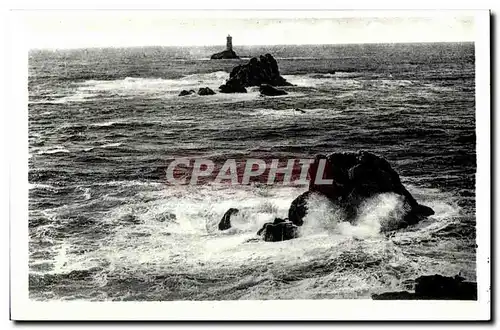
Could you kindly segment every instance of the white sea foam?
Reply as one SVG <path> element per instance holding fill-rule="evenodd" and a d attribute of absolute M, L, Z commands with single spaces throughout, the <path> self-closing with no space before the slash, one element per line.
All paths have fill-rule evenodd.
<path fill-rule="evenodd" d="M 85 188 L 81 188 L 83 192 L 83 196 L 85 200 L 89 200 L 91 197 L 91 189 L 87 187 Z"/>
<path fill-rule="evenodd" d="M 330 76 L 326 76 L 323 74 L 307 74 L 305 75 L 285 75 L 283 76 L 286 80 L 295 85 L 301 87 L 312 87 L 316 88 L 321 87 L 325 87 L 339 89 L 353 88 L 357 88 L 361 87 L 361 82 L 357 80 L 340 77 L 334 75 Z"/>
<path fill-rule="evenodd" d="M 362 74 L 354 72 L 338 72 L 336 73 L 315 73 L 300 75 L 284 75 L 284 78 L 290 82 L 300 87 L 326 88 L 341 91 L 347 91 L 349 92 L 338 95 L 337 93 L 336 97 L 347 96 L 354 97 L 353 90 L 367 89 L 367 86 L 378 90 L 382 90 L 386 89 L 391 90 L 402 88 L 410 87 L 415 83 L 409 80 L 389 79 L 378 79 L 374 80 L 362 78 Z"/>
<path fill-rule="evenodd" d="M 353 225 L 350 223 L 345 222 L 341 224 L 340 231 L 345 235 L 351 235 L 355 237 L 362 237 L 379 236 L 381 232 L 386 230 L 397 229 L 398 224 L 403 218 L 406 213 L 403 198 L 399 195 L 392 193 L 383 193 L 375 196 L 367 200 L 360 206 L 358 211 L 359 213 Z"/>
<path fill-rule="evenodd" d="M 109 127 L 114 125 L 118 123 L 118 121 L 106 121 L 108 122 L 94 123 L 90 124 L 91 126 L 98 127 Z"/>
<path fill-rule="evenodd" d="M 111 80 L 89 80 L 76 84 L 72 94 L 60 97 L 53 100 L 39 101 L 31 102 L 34 103 L 54 103 L 85 102 L 95 98 L 128 97 L 162 98 L 167 99 L 177 97 L 180 91 L 185 90 L 197 90 L 202 87 L 208 87 L 215 91 L 229 78 L 229 74 L 224 71 L 216 71 L 216 72 L 193 74 L 174 79 L 135 77 L 127 77 L 123 79 Z M 182 97 L 180 100 L 186 101 L 201 98 L 219 102 L 235 102 L 239 101 L 252 100 L 260 96 L 259 87 L 248 87 L 248 93 L 216 93 L 215 95 L 201 96 L 194 94 Z M 278 96 L 273 98 L 284 98 L 302 96 L 303 94 L 290 91 L 288 95 Z M 292 79 L 300 81 L 304 79 L 306 86 L 311 79 L 299 77 Z M 312 80 L 318 82 L 320 79 Z"/>
<path fill-rule="evenodd" d="M 281 242 L 263 242 L 255 233 L 265 222 L 272 221 L 276 217 L 286 217 L 290 202 L 304 190 L 299 188 L 271 188 L 264 186 L 250 186 L 231 189 L 216 186 L 180 187 L 155 187 L 137 182 L 138 192 L 127 204 L 115 208 L 103 216 L 103 221 L 115 228 L 113 233 L 99 244 L 98 249 L 81 255 L 70 253 L 72 244 L 61 245 L 55 259 L 56 264 L 52 272 L 61 273 L 98 267 L 102 269 L 92 276 L 96 286 L 106 285 L 110 277 L 125 274 L 142 277 L 173 274 L 181 279 L 184 274 L 209 278 L 235 274 L 243 274 L 237 282 L 229 281 L 225 285 L 245 288 L 243 297 L 254 299 L 262 296 L 279 298 L 296 297 L 315 297 L 327 294 L 336 297 L 355 297 L 362 296 L 380 285 L 379 278 L 393 289 L 400 290 L 399 273 L 419 274 L 422 264 L 429 266 L 425 259 L 421 259 L 418 266 L 402 253 L 397 239 L 390 239 L 379 233 L 382 220 L 391 216 L 400 209 L 400 200 L 394 194 L 382 194 L 367 201 L 362 207 L 356 224 L 345 223 L 343 215 L 326 198 L 317 196 L 312 198 L 310 210 L 301 229 L 299 238 Z M 231 217 L 233 228 L 222 232 L 217 230 L 217 224 L 229 207 L 240 208 L 240 214 Z M 292 283 L 275 288 L 275 279 L 290 271 L 291 277 L 298 276 Z M 438 213 L 445 208 L 446 202 L 438 199 L 433 205 Z M 455 271 L 458 266 L 442 264 L 438 266 L 450 272 Z M 425 228 L 411 233 L 416 236 L 426 235 Z M 131 215 L 139 221 L 132 223 L 122 222 Z M 418 194 L 426 194 L 425 190 L 411 189 Z M 404 236 L 400 240 L 414 238 Z"/>
<path fill-rule="evenodd" d="M 122 145 L 122 143 L 111 143 L 107 144 L 104 144 L 99 146 L 99 148 L 109 148 L 118 147 Z"/>
<path fill-rule="evenodd" d="M 65 153 L 69 153 L 70 151 L 63 146 L 56 146 L 52 147 L 44 147 L 40 148 L 37 152 L 37 154 L 50 154 Z"/>
<path fill-rule="evenodd" d="M 34 183 L 28 183 L 29 190 L 30 189 L 51 189 L 55 188 L 53 186 L 48 184 Z"/>
<path fill-rule="evenodd" d="M 201 87 L 208 87 L 215 89 L 225 81 L 229 76 L 227 72 L 220 71 L 210 73 L 189 75 L 176 79 L 151 78 L 135 77 L 127 77 L 123 79 L 113 80 L 89 80 L 78 84 L 74 95 L 57 100 L 60 102 L 84 101 L 84 100 L 98 95 L 132 97 L 138 96 L 151 97 L 169 97 L 176 96 L 181 90 L 188 89 L 192 89 L 196 90 Z"/>
<path fill-rule="evenodd" d="M 55 99 L 36 101 L 30 103 L 57 103 L 84 102 L 97 97 L 110 97 L 114 96 L 129 97 L 139 96 L 160 98 L 177 96 L 180 91 L 184 89 L 192 89 L 196 90 L 201 87 L 209 87 L 216 90 L 229 76 L 228 72 L 220 71 L 215 72 L 186 75 L 177 79 L 149 78 L 139 77 L 127 77 L 123 79 L 111 80 L 89 80 L 75 84 L 75 88 L 72 94 L 66 95 Z"/>
<path fill-rule="evenodd" d="M 264 117 L 278 117 L 276 118 L 285 117 L 318 117 L 322 118 L 329 117 L 337 117 L 342 114 L 342 111 L 335 109 L 322 108 L 302 109 L 288 108 L 290 109 L 280 109 L 258 108 L 249 113 L 249 114 L 253 116 Z M 249 111 L 244 111 L 247 113 Z"/>

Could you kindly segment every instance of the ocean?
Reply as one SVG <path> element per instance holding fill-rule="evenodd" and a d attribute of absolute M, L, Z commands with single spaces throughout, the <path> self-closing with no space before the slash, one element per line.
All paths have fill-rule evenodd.
<path fill-rule="evenodd" d="M 137 301 L 271 299 L 369 299 L 371 294 L 389 291 L 411 290 L 412 280 L 424 274 L 459 275 L 471 281 L 476 281 L 475 181 L 476 165 L 474 43 L 433 43 L 417 44 L 315 45 L 237 47 L 241 60 L 208 60 L 220 47 L 151 47 L 29 51 L 29 291 L 31 300 Z M 228 159 L 284 159 L 313 158 L 315 154 L 367 150 L 387 159 L 417 201 L 436 210 L 434 215 L 414 226 L 392 232 L 380 232 L 381 223 L 398 204 L 396 196 L 382 193 L 365 203 L 356 225 L 346 222 L 319 199 L 304 220 L 299 238 L 280 242 L 265 242 L 256 238 L 256 231 L 266 222 L 286 217 L 291 201 L 308 189 L 304 186 L 269 185 L 258 182 L 240 186 L 210 184 L 176 186 L 168 184 L 164 171 L 171 160 L 181 157 L 210 159 L 220 166 Z M 218 89 L 234 66 L 248 62 L 249 57 L 270 52 L 277 60 L 282 75 L 296 86 L 284 87 L 288 96 L 260 97 L 258 87 L 250 87 L 247 94 L 218 94 Z M 231 206 L 240 209 L 230 230 L 221 232 L 216 225 Z M 178 97 L 180 90 L 211 87 L 217 95 Z"/>

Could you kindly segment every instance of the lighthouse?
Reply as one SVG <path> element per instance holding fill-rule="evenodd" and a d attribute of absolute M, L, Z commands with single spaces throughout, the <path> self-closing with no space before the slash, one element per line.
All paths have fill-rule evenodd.
<path fill-rule="evenodd" d="M 228 34 L 226 38 L 226 48 L 224 51 L 217 53 L 214 54 L 209 58 L 214 59 L 239 59 L 238 55 L 233 51 L 232 39 L 231 35 Z"/>

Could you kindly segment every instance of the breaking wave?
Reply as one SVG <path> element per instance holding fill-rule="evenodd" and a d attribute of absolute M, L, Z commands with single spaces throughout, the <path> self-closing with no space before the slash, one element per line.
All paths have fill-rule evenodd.
<path fill-rule="evenodd" d="M 400 250 L 380 229 L 398 219 L 402 211 L 402 204 L 398 196 L 393 194 L 382 194 L 374 197 L 361 206 L 361 212 L 355 224 L 345 222 L 341 211 L 336 210 L 325 198 L 317 197 L 310 201 L 311 208 L 300 231 L 300 237 L 294 240 L 270 243 L 257 239 L 256 232 L 265 222 L 271 221 L 276 217 L 286 217 L 290 202 L 304 189 L 290 188 L 269 189 L 264 186 L 247 186 L 229 190 L 213 186 L 169 188 L 139 182 L 126 188 L 117 182 L 119 189 L 133 189 L 135 201 L 114 209 L 97 222 L 87 222 L 88 229 L 96 231 L 110 229 L 114 232 L 98 245 L 93 245 L 83 237 L 72 237 L 60 245 L 56 244 L 52 251 L 54 256 L 50 266 L 52 271 L 32 272 L 31 280 L 35 282 L 56 276 L 78 283 L 84 279 L 100 287 L 103 292 L 110 288 L 109 294 L 116 294 L 117 279 L 124 274 L 137 285 L 143 280 L 152 281 L 147 289 L 149 299 L 161 299 L 160 294 L 165 294 L 164 281 L 155 280 L 174 271 L 179 280 L 188 281 L 190 277 L 200 282 L 216 273 L 224 284 L 207 285 L 207 299 L 217 299 L 217 292 L 241 286 L 249 287 L 240 298 L 259 299 L 269 290 L 271 297 L 291 298 L 295 293 L 304 298 L 316 295 L 318 290 L 300 290 L 302 286 L 312 280 L 324 291 L 328 285 L 322 281 L 336 280 L 343 284 L 355 278 L 361 286 L 334 286 L 342 292 L 331 292 L 332 297 L 361 297 L 368 293 L 361 289 L 376 282 L 364 271 L 397 278 L 401 272 L 411 272 L 413 265 Z M 445 202 L 433 201 L 437 211 L 436 217 L 430 220 L 442 219 L 439 229 L 460 210 Z M 232 218 L 233 229 L 223 232 L 217 231 L 217 225 L 225 211 L 231 207 L 239 207 L 240 213 Z M 190 288 L 182 286 L 177 287 L 185 300 L 198 284 Z M 125 293 L 121 290 L 123 296 L 111 299 L 139 299 L 136 293 Z M 289 284 L 285 290 L 268 286 L 284 280 Z M 387 266 L 398 270 L 392 275 L 387 275 Z M 83 190 L 85 199 L 93 198 L 89 190 Z M 70 226 L 72 220 L 65 220 L 59 225 Z M 84 254 L 74 250 L 86 246 Z M 98 197 L 104 200 L 117 198 L 109 196 Z M 261 277 L 257 276 L 259 269 L 263 269 Z"/>

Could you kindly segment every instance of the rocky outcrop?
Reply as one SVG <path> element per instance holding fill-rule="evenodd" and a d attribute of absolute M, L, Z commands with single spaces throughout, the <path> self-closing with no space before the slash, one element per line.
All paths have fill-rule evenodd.
<path fill-rule="evenodd" d="M 308 205 L 307 207 L 308 200 L 312 192 L 306 191 L 293 200 L 289 208 L 288 217 L 291 222 L 298 226 L 303 226 L 303 219 L 306 215 L 308 210 Z"/>
<path fill-rule="evenodd" d="M 464 278 L 459 276 L 452 277 L 448 277 L 436 274 L 437 275 L 424 276 L 418 277 L 415 281 L 415 291 L 414 293 L 406 291 L 394 292 L 387 292 L 379 294 L 373 294 L 371 299 L 378 300 L 412 300 L 416 299 L 423 300 L 477 300 L 477 283 L 464 281 Z"/>
<path fill-rule="evenodd" d="M 225 50 L 221 52 L 211 55 L 211 59 L 239 59 L 239 57 L 232 49 L 230 50 Z"/>
<path fill-rule="evenodd" d="M 218 226 L 219 230 L 226 230 L 230 228 L 231 228 L 231 224 L 230 220 L 231 216 L 239 213 L 239 210 L 235 208 L 230 208 L 223 216 Z"/>
<path fill-rule="evenodd" d="M 298 227 L 291 222 L 287 219 L 275 218 L 274 222 L 270 222 L 265 224 L 257 233 L 257 235 L 262 236 L 265 241 L 272 242 L 288 240 L 298 237 Z"/>
<path fill-rule="evenodd" d="M 222 85 L 219 87 L 219 91 L 222 93 L 247 93 L 247 91 L 245 87 L 241 85 L 239 81 L 229 81 L 225 83 L 227 84 Z"/>
<path fill-rule="evenodd" d="M 209 95 L 213 95 L 216 94 L 213 90 L 208 87 L 203 87 L 205 88 L 200 88 L 198 91 L 198 95 L 203 96 Z"/>
<path fill-rule="evenodd" d="M 202 87 L 201 89 L 200 87 L 197 93 L 197 94 L 201 96 L 212 95 L 216 94 L 213 90 L 208 87 Z M 196 91 L 194 90 L 182 90 L 179 94 L 178 96 L 184 96 L 196 94 Z"/>
<path fill-rule="evenodd" d="M 358 208 L 363 201 L 377 194 L 390 192 L 403 196 L 405 214 L 401 220 L 399 227 L 405 227 L 416 223 L 435 212 L 429 207 L 420 205 L 402 184 L 398 175 L 386 160 L 368 152 L 362 151 L 358 153 L 334 153 L 327 156 L 323 155 L 317 155 L 314 162 L 309 169 L 309 187 L 308 191 L 299 196 L 293 201 L 289 210 L 289 220 L 299 226 L 303 224 L 303 219 L 308 210 L 308 198 L 314 193 L 323 195 L 344 211 L 348 221 L 354 220 L 357 214 Z M 320 164 L 324 167 L 324 171 L 318 174 L 324 173 L 322 178 L 316 178 Z M 332 181 L 326 183 L 327 179 Z"/>
<path fill-rule="evenodd" d="M 264 84 L 262 84 L 259 89 L 261 95 L 270 96 L 274 96 L 285 95 L 289 94 L 287 92 L 276 88 L 270 85 Z"/>
<path fill-rule="evenodd" d="M 238 88 L 254 86 L 259 86 L 263 84 L 267 84 L 273 86 L 290 86 L 292 85 L 283 78 L 280 74 L 277 62 L 271 54 L 266 54 L 251 59 L 248 64 L 236 66 L 232 69 L 228 81 L 220 87 L 221 92 L 237 92 Z"/>
<path fill-rule="evenodd" d="M 178 96 L 185 96 L 197 93 L 193 90 L 182 90 L 179 94 Z"/>

